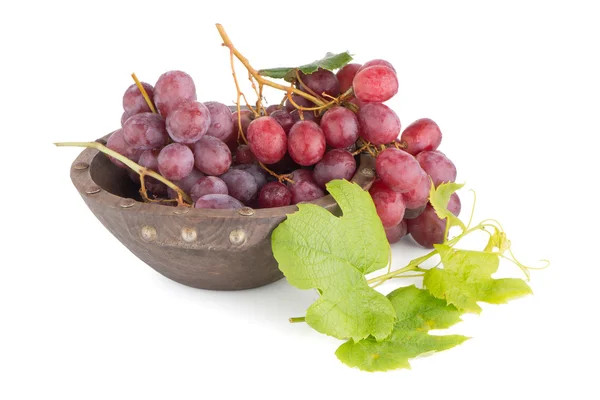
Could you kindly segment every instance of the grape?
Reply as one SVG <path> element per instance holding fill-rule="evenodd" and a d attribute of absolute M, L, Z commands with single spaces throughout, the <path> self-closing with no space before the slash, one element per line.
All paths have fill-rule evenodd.
<path fill-rule="evenodd" d="M 221 179 L 217 177 L 213 176 L 208 176 L 201 178 L 191 187 L 190 192 L 190 196 L 195 203 L 200 197 L 209 194 L 229 194 L 227 186 L 225 182 Z"/>
<path fill-rule="evenodd" d="M 267 183 L 266 174 L 262 168 L 257 165 L 253 164 L 239 164 L 241 165 L 236 165 L 231 168 L 234 169 L 242 170 L 249 173 L 253 176 L 255 180 L 257 185 L 257 189 L 259 190 Z"/>
<path fill-rule="evenodd" d="M 300 80 L 302 81 L 301 88 L 306 91 L 306 86 L 307 87 L 320 96 L 324 93 L 333 97 L 337 97 L 340 93 L 340 85 L 336 75 L 332 72 L 323 68 L 319 68 L 318 70 L 310 74 L 305 74 L 301 71 L 299 72 Z"/>
<path fill-rule="evenodd" d="M 408 147 L 404 150 L 413 155 L 416 155 L 423 151 L 429 151 L 436 150 L 440 145 L 442 138 L 441 132 L 437 124 L 432 120 L 428 118 L 424 118 L 416 121 L 406 127 L 401 136 L 401 141 L 405 143 Z"/>
<path fill-rule="evenodd" d="M 272 113 L 278 110 L 280 110 L 283 108 L 278 104 L 276 105 L 271 105 L 266 108 L 266 114 L 270 116 Z"/>
<path fill-rule="evenodd" d="M 353 176 L 356 170 L 356 161 L 350 152 L 339 149 L 335 149 L 328 152 L 319 163 L 317 163 L 313 172 L 315 181 L 319 186 L 324 187 L 330 181 L 334 179 L 343 179 L 350 180 Z"/>
<path fill-rule="evenodd" d="M 308 108 L 315 107 L 315 104 L 309 100 L 297 94 L 292 94 L 292 99 L 295 104 L 301 107 Z M 291 113 L 292 111 L 296 110 L 296 106 L 288 99 L 285 103 L 285 109 L 289 112 Z"/>
<path fill-rule="evenodd" d="M 336 106 L 326 111 L 321 120 L 320 125 L 324 133 L 327 144 L 333 148 L 345 148 L 355 143 L 359 135 L 359 128 L 358 119 L 354 113 L 348 109 L 340 106 Z"/>
<path fill-rule="evenodd" d="M 361 64 L 351 63 L 345 66 L 339 70 L 336 74 L 336 76 L 338 79 L 340 87 L 340 92 L 345 93 L 348 89 L 352 87 L 352 83 L 353 79 L 357 72 L 361 68 Z"/>
<path fill-rule="evenodd" d="M 230 195 L 243 203 L 247 203 L 257 195 L 258 189 L 256 180 L 249 172 L 238 169 L 231 169 L 220 177 L 226 184 Z"/>
<path fill-rule="evenodd" d="M 355 97 L 365 102 L 374 102 L 378 103 L 386 101 L 393 97 L 398 91 L 398 80 L 394 71 L 386 66 L 378 65 L 359 70 L 354 78 L 353 83 L 354 93 Z"/>
<path fill-rule="evenodd" d="M 232 158 L 231 153 L 227 145 L 217 138 L 209 135 L 205 135 L 200 140 L 195 143 L 194 147 L 195 167 L 207 175 L 220 175 L 226 172 L 230 167 L 232 163 Z"/>
<path fill-rule="evenodd" d="M 416 218 L 422 214 L 426 207 L 426 205 L 424 205 L 420 207 L 415 209 L 408 209 L 408 207 L 405 211 L 404 219 L 407 220 Z"/>
<path fill-rule="evenodd" d="M 353 96 L 350 99 L 346 100 L 348 103 L 352 103 L 353 104 L 360 110 L 366 103 L 360 100 Z"/>
<path fill-rule="evenodd" d="M 379 65 L 381 66 L 385 66 L 393 70 L 394 74 L 396 71 L 392 64 L 387 61 L 380 59 L 375 59 L 370 61 L 369 61 L 362 65 L 361 70 L 364 69 L 374 66 Z"/>
<path fill-rule="evenodd" d="M 268 115 L 270 115 L 273 119 L 274 119 L 281 125 L 284 130 L 287 135 L 294 124 L 295 122 L 294 120 L 288 111 L 284 110 L 278 110 Z"/>
<path fill-rule="evenodd" d="M 187 101 L 180 104 L 177 108 L 173 109 L 166 119 L 166 128 L 169 135 L 173 141 L 187 144 L 194 143 L 207 133 L 211 121 L 209 111 L 202 103 L 195 101 Z"/>
<path fill-rule="evenodd" d="M 385 228 L 386 237 L 389 243 L 392 244 L 397 242 L 401 240 L 406 235 L 408 231 L 407 223 L 404 219 L 399 224 L 393 227 L 389 228 Z"/>
<path fill-rule="evenodd" d="M 403 201 L 407 209 L 418 209 L 426 205 L 428 201 L 431 185 L 431 181 L 428 175 L 424 174 L 420 181 L 415 188 L 406 192 L 402 193 Z"/>
<path fill-rule="evenodd" d="M 137 162 L 143 150 L 138 150 L 133 148 L 126 143 L 123 136 L 123 130 L 119 129 L 110 135 L 107 141 L 106 147 L 118 153 L 135 162 Z M 117 166 L 123 168 L 129 168 L 120 161 L 114 158 L 109 156 L 110 161 Z"/>
<path fill-rule="evenodd" d="M 231 115 L 230 108 L 220 102 L 204 102 L 204 104 L 210 113 L 210 125 L 207 132 L 207 135 L 215 137 L 225 142 L 226 142 L 232 137 L 234 124 Z"/>
<path fill-rule="evenodd" d="M 128 115 L 131 116 L 141 113 L 146 112 L 150 112 L 152 111 L 143 96 L 141 92 L 138 88 L 136 84 L 132 84 L 125 92 L 123 98 L 123 108 Z M 152 102 L 154 94 L 154 90 L 153 86 L 144 82 L 140 82 Z"/>
<path fill-rule="evenodd" d="M 292 194 L 284 184 L 274 181 L 276 182 L 270 182 L 263 186 L 258 196 L 258 204 L 260 208 L 270 208 L 287 206 L 291 204 L 292 198 Z"/>
<path fill-rule="evenodd" d="M 123 129 L 123 136 L 128 145 L 134 148 L 143 150 L 161 147 L 167 144 L 169 139 L 165 124 L 165 119 L 158 114 L 148 113 L 141 113 L 130 117 L 125 123 Z"/>
<path fill-rule="evenodd" d="M 158 157 L 158 167 L 161 175 L 170 180 L 181 180 L 192 172 L 194 165 L 194 155 L 188 147 L 182 144 L 176 143 L 172 143 L 160 150 Z"/>
<path fill-rule="evenodd" d="M 313 111 L 302 111 L 302 115 L 305 121 L 306 120 L 313 121 L 319 123 L 319 118 L 315 116 Z M 300 110 L 295 110 L 291 112 L 290 111 L 290 115 L 295 123 L 296 122 L 303 120 L 300 117 Z"/>
<path fill-rule="evenodd" d="M 291 204 L 296 204 L 300 202 L 305 202 L 314 200 L 325 196 L 324 192 L 316 183 L 306 180 L 298 181 L 290 185 L 289 189 L 292 195 L 292 199 Z"/>
<path fill-rule="evenodd" d="M 399 224 L 403 219 L 405 211 L 405 206 L 402 200 L 402 195 L 387 187 L 381 180 L 377 180 L 371 187 L 369 191 L 376 208 L 377 213 L 380 218 L 382 223 L 385 228 L 390 228 Z"/>
<path fill-rule="evenodd" d="M 250 110 L 244 109 L 240 110 L 242 129 L 244 135 L 247 135 L 247 130 L 249 125 L 254 118 L 254 114 Z M 237 111 L 231 113 L 232 125 L 232 132 L 231 136 L 237 138 L 239 131 L 239 126 L 238 115 Z"/>
<path fill-rule="evenodd" d="M 315 183 L 314 177 L 312 171 L 311 171 L 307 169 L 295 169 L 290 175 L 290 179 L 296 183 L 302 181 L 307 181 Z M 288 186 L 292 185 L 292 183 L 288 182 L 287 183 Z"/>
<path fill-rule="evenodd" d="M 195 85 L 191 76 L 181 71 L 168 71 L 160 76 L 154 88 L 154 102 L 159 111 L 162 116 L 167 117 L 171 111 L 178 107 L 182 103 L 189 100 L 197 100 Z"/>
<path fill-rule="evenodd" d="M 194 207 L 196 208 L 219 209 L 239 209 L 245 207 L 242 203 L 236 199 L 228 195 L 224 194 L 208 194 L 201 197 L 195 202 Z"/>
<path fill-rule="evenodd" d="M 251 149 L 257 160 L 266 164 L 272 164 L 281 160 L 286 153 L 287 147 L 287 137 L 282 127 L 278 124 L 276 120 L 268 116 L 264 116 L 256 119 L 251 122 L 248 128 L 247 138 Z"/>
<path fill-rule="evenodd" d="M 439 186 L 442 182 L 454 182 L 456 178 L 457 172 L 455 165 L 440 151 L 434 150 L 436 151 L 425 151 L 417 154 L 416 158 L 422 168 L 431 178 L 435 187 Z"/>
<path fill-rule="evenodd" d="M 415 189 L 425 174 L 415 157 L 401 150 L 394 148 L 387 148 L 378 155 L 376 161 L 376 172 L 383 182 L 392 189 L 400 193 L 408 192 Z"/>
<path fill-rule="evenodd" d="M 159 150 L 153 149 L 149 150 L 146 150 L 141 153 L 139 159 L 137 163 L 141 166 L 154 171 L 158 173 L 158 158 Z"/>
<path fill-rule="evenodd" d="M 129 115 L 125 112 L 124 111 L 121 117 L 121 126 L 122 128 L 129 117 Z"/>
<path fill-rule="evenodd" d="M 246 145 L 242 144 L 237 147 L 235 153 L 235 162 L 238 164 L 250 164 L 254 162 L 255 158 L 248 145 Z"/>
<path fill-rule="evenodd" d="M 367 141 L 374 145 L 387 144 L 393 142 L 399 135 L 401 127 L 400 121 L 396 113 L 384 104 L 374 103 L 368 103 L 359 108 L 358 114 L 358 118 L 360 129 L 360 135 Z"/>
<path fill-rule="evenodd" d="M 193 185 L 201 178 L 205 176 L 203 173 L 195 168 L 194 167 L 190 174 L 189 174 L 184 178 L 180 180 L 174 180 L 173 183 L 186 193 L 189 194 Z M 176 194 L 175 197 L 169 197 L 172 198 L 176 198 Z"/>
<path fill-rule="evenodd" d="M 440 219 L 431 205 L 427 205 L 423 213 L 416 218 L 407 221 L 408 231 L 417 243 L 426 248 L 433 248 L 433 244 L 441 244 L 445 240 L 444 235 L 446 227 L 446 219 Z M 458 217 L 461 207 L 460 199 L 456 193 L 453 193 L 448 204 L 448 210 Z"/>
<path fill-rule="evenodd" d="M 325 136 L 319 125 L 312 121 L 299 121 L 293 125 L 290 131 L 288 139 L 288 151 L 293 160 L 298 164 L 304 166 L 314 165 L 322 159 L 326 148 Z"/>

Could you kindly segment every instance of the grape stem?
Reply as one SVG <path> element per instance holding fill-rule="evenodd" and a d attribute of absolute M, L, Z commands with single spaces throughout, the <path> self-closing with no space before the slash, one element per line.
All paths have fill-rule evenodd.
<path fill-rule="evenodd" d="M 259 165 L 268 173 L 276 178 L 281 182 L 284 180 L 293 184 L 294 182 L 293 180 L 289 178 L 289 174 L 280 175 L 276 173 L 267 167 L 266 166 L 266 165 L 259 161 Z"/>
<path fill-rule="evenodd" d="M 149 201 L 154 201 L 147 197 L 144 181 L 144 177 L 147 176 L 151 177 L 163 183 L 178 193 L 177 205 L 189 206 L 193 203 L 191 198 L 181 189 L 176 185 L 159 174 L 154 171 L 141 166 L 124 156 L 112 150 L 100 143 L 96 142 L 59 142 L 54 144 L 59 147 L 79 147 L 92 148 L 116 159 L 124 164 L 135 172 L 140 176 L 142 190 L 139 190 L 143 197 Z"/>
<path fill-rule="evenodd" d="M 296 323 L 305 322 L 305 317 L 291 317 L 293 318 L 289 318 L 289 322 L 292 323 Z"/>
<path fill-rule="evenodd" d="M 138 79 L 135 73 L 132 73 L 131 76 L 139 90 L 149 107 L 152 112 L 152 113 L 157 114 L 157 111 L 154 105 L 142 84 L 141 83 Z"/>

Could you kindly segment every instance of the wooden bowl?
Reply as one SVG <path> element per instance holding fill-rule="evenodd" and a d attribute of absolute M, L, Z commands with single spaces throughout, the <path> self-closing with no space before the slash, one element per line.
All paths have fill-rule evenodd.
<path fill-rule="evenodd" d="M 259 287 L 283 278 L 272 253 L 271 246 L 271 234 L 275 227 L 286 218 L 287 214 L 297 211 L 297 206 L 263 209 L 218 210 L 168 206 L 141 202 L 137 189 L 128 176 L 128 171 L 117 167 L 102 153 L 94 149 L 85 149 L 73 162 L 70 175 L 73 182 L 86 204 L 103 225 L 136 256 L 167 278 L 191 287 L 216 290 L 237 290 Z M 374 158 L 362 155 L 353 181 L 367 190 L 374 179 Z M 328 195 L 312 202 L 325 208 L 338 215 L 340 211 L 332 196 Z"/>

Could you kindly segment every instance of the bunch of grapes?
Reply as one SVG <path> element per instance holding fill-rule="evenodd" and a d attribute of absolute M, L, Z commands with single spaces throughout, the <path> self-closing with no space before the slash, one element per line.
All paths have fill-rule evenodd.
<path fill-rule="evenodd" d="M 215 101 L 198 102 L 193 78 L 181 71 L 170 71 L 160 76 L 155 85 L 141 83 L 148 100 L 136 84 L 130 85 L 123 97 L 122 128 L 109 137 L 107 147 L 172 181 L 192 198 L 195 208 L 227 209 L 280 207 L 314 200 L 326 195 L 326 184 L 333 179 L 351 179 L 356 171 L 358 154 L 363 151 L 375 156 L 377 177 L 369 191 L 390 243 L 396 242 L 409 233 L 421 245 L 427 247 L 443 242 L 446 222 L 438 218 L 428 201 L 430 186 L 456 180 L 456 168 L 444 154 L 437 150 L 442 138 L 438 125 L 430 119 L 417 120 L 402 132 L 399 117 L 384 103 L 398 92 L 398 81 L 394 67 L 385 60 L 373 60 L 364 64 L 347 64 L 336 73 L 320 68 L 312 74 L 299 73 L 294 85 L 298 89 L 331 104 L 327 107 L 319 107 L 296 92 L 280 105 L 233 111 L 226 105 Z M 176 198 L 177 194 L 161 182 L 145 176 L 144 186 L 154 198 Z M 453 194 L 448 209 L 458 215 L 461 201 Z M 110 158 L 118 167 L 127 168 L 120 161 Z M 139 182 L 138 174 L 130 173 L 132 180 Z"/>

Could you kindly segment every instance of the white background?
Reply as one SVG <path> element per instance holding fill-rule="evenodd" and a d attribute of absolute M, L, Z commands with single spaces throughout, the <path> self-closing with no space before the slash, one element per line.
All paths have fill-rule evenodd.
<path fill-rule="evenodd" d="M 464 2 L 386 2 L 370 0 L 353 5 L 349 2 L 118 2 L 7 2 L 0 6 L 0 102 L 2 117 L 0 256 L 0 399 L 138 399 L 303 398 L 319 399 L 366 398 L 524 399 L 550 397 L 597 399 L 598 348 L 597 331 L 598 232 L 597 201 L 600 70 L 598 43 L 600 31 L 593 2 Z M 485 306 L 481 316 L 470 316 L 451 330 L 474 338 L 455 349 L 412 361 L 413 369 L 373 374 L 347 368 L 333 354 L 340 342 L 315 332 L 303 324 L 288 324 L 287 317 L 301 315 L 316 296 L 281 281 L 261 289 L 239 292 L 212 292 L 187 288 L 163 278 L 125 249 L 90 213 L 69 180 L 69 166 L 80 150 L 53 147 L 52 141 L 91 141 L 119 127 L 121 97 L 133 72 L 151 84 L 165 71 L 179 68 L 194 76 L 200 100 L 230 103 L 236 96 L 225 51 L 213 23 L 222 22 L 235 44 L 258 67 L 303 64 L 331 51 L 351 50 L 358 63 L 381 57 L 395 64 L 400 82 L 400 93 L 388 103 L 397 111 L 404 126 L 425 115 L 437 121 L 445 135 L 441 148 L 458 165 L 459 179 L 478 192 L 477 218 L 494 217 L 503 222 L 519 258 L 530 265 L 545 257 L 553 263 L 549 269 L 533 272 L 531 285 L 536 295 L 502 306 Z M 394 247 L 394 267 L 400 267 L 422 251 L 408 241 Z M 503 274 L 520 276 L 514 265 L 504 264 Z M 463 211 L 470 208 L 470 196 L 463 190 Z M 381 287 L 389 292 L 397 283 Z"/>

